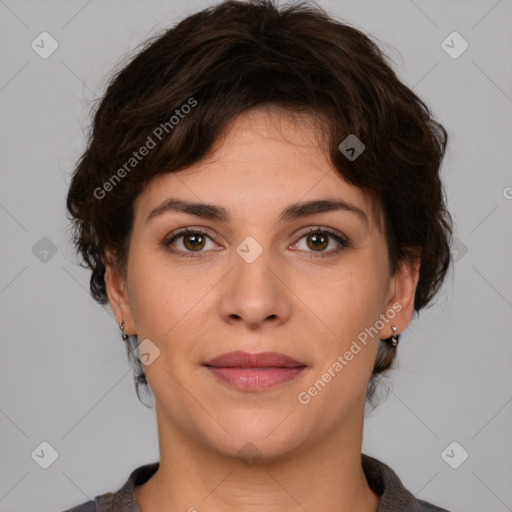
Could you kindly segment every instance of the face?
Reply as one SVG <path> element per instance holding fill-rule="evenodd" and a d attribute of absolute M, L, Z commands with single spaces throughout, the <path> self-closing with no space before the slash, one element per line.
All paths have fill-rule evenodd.
<path fill-rule="evenodd" d="M 156 401 L 159 427 L 171 436 L 187 437 L 203 448 L 233 456 L 250 441 L 267 457 L 278 457 L 312 445 L 329 436 L 360 434 L 366 391 L 380 340 L 392 336 L 391 325 L 397 325 L 401 333 L 411 318 L 417 272 L 404 268 L 391 277 L 384 234 L 377 227 L 368 195 L 341 179 L 329 162 L 315 126 L 309 118 L 295 119 L 281 110 L 268 108 L 249 111 L 234 120 L 213 157 L 178 172 L 164 174 L 153 179 L 134 202 L 134 222 L 124 278 L 108 268 L 106 277 L 108 294 L 117 320 L 125 320 L 125 332 L 136 335 L 148 348 L 146 374 Z M 219 355 L 234 351 L 250 353 L 277 352 L 297 360 L 302 366 L 293 370 L 213 370 L 204 364 Z M 280 216 L 290 205 L 322 200 L 344 202 L 350 207 L 327 210 L 295 208 Z M 213 209 L 183 211 L 164 202 L 171 200 L 212 205 L 225 214 L 212 216 Z M 237 382 L 238 386 L 219 378 L 220 373 Z"/>

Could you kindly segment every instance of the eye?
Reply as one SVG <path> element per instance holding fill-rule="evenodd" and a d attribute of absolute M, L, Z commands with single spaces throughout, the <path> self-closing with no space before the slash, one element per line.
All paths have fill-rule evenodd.
<path fill-rule="evenodd" d="M 349 246 L 349 243 L 347 239 L 333 232 L 324 228 L 312 228 L 301 235 L 299 242 L 303 239 L 305 239 L 305 247 L 300 248 L 310 254 L 309 257 L 321 257 L 330 256 L 338 253 Z M 325 250 L 331 246 L 331 250 L 327 251 Z"/>
<path fill-rule="evenodd" d="M 164 246 L 173 252 L 178 253 L 201 253 L 204 248 L 208 249 L 213 247 L 207 247 L 207 241 L 213 242 L 207 234 L 201 231 L 188 228 L 185 228 L 172 234 L 163 242 Z M 179 254 L 180 256 L 187 257 L 195 257 L 192 255 Z"/>
<path fill-rule="evenodd" d="M 295 244 L 310 257 L 323 257 L 332 256 L 342 251 L 350 245 L 348 239 L 325 228 L 312 228 L 305 232 L 300 236 L 299 241 Z M 162 243 L 167 249 L 181 257 L 187 258 L 200 256 L 204 249 L 214 249 L 215 245 L 212 239 L 204 231 L 188 228 L 184 228 L 174 233 L 171 233 Z M 300 242 L 305 238 L 305 246 L 300 247 Z M 214 246 L 207 247 L 208 241 Z M 330 251 L 325 250 L 334 244 Z"/>

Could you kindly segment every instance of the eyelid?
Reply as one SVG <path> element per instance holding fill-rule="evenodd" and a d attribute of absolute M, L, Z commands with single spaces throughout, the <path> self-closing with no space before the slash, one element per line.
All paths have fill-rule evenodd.
<path fill-rule="evenodd" d="M 330 228 L 322 226 L 313 226 L 300 233 L 300 235 L 298 235 L 299 239 L 308 234 L 313 232 L 315 233 L 317 232 L 326 233 L 335 237 L 338 237 L 348 244 L 348 238 L 342 233 Z"/>

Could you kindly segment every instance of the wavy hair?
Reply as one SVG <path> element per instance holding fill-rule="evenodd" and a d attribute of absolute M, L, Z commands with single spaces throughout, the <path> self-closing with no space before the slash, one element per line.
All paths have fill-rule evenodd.
<path fill-rule="evenodd" d="M 332 17 L 315 4 L 303 3 L 280 7 L 272 0 L 226 1 L 193 14 L 145 41 L 114 73 L 95 111 L 87 145 L 73 172 L 67 198 L 67 206 L 73 230 L 73 241 L 83 260 L 82 265 L 91 270 L 90 288 L 93 298 L 101 304 L 108 302 L 104 278 L 108 253 L 112 254 L 117 268 L 125 269 L 133 218 L 133 203 L 148 182 L 158 174 L 178 171 L 208 156 L 228 125 L 236 116 L 249 109 L 272 104 L 296 113 L 305 113 L 322 120 L 329 147 L 329 160 L 342 178 L 377 198 L 382 211 L 390 265 L 393 275 L 401 264 L 420 254 L 420 272 L 414 302 L 416 312 L 428 305 L 440 287 L 451 262 L 452 219 L 446 208 L 440 170 L 448 138 L 445 128 L 435 120 L 426 104 L 396 76 L 386 55 L 370 37 L 347 23 Z M 381 340 L 366 398 L 372 402 L 377 377 L 391 366 L 396 352 L 386 340 Z M 350 162 L 337 147 L 350 134 L 355 134 L 365 145 L 365 151 L 356 159 Z M 130 160 L 160 125 L 167 128 L 165 135 L 145 157 L 136 163 Z M 137 396 L 140 383 L 148 387 L 143 368 L 138 359 L 134 359 Z M 191 97 L 198 104 L 181 117 L 186 104 L 191 105 Z M 173 115 L 181 118 L 174 124 L 169 121 Z"/>

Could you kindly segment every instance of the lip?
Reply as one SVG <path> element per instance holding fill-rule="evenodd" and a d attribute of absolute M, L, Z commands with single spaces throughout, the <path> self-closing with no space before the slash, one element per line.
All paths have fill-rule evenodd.
<path fill-rule="evenodd" d="M 273 352 L 249 353 L 241 351 L 235 351 L 219 355 L 203 364 L 207 366 L 227 368 L 262 368 L 279 367 L 292 368 L 307 365 L 284 354 Z"/>
<path fill-rule="evenodd" d="M 238 351 L 220 355 L 205 363 L 204 366 L 217 378 L 231 386 L 244 391 L 259 391 L 274 387 L 285 382 L 292 380 L 306 368 L 305 364 L 290 357 L 276 352 L 266 352 L 254 354 Z"/>

